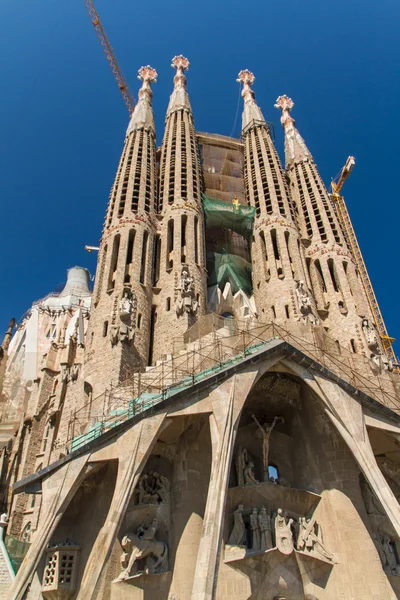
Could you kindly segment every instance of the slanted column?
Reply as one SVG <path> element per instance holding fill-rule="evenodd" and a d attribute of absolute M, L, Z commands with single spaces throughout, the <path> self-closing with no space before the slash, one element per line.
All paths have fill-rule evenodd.
<path fill-rule="evenodd" d="M 92 385 L 94 395 L 101 393 L 105 388 L 126 378 L 133 368 L 144 368 L 148 363 L 152 298 L 152 276 L 154 239 L 157 226 L 155 214 L 157 184 L 156 179 L 156 139 L 152 105 L 151 83 L 156 81 L 157 72 L 149 66 L 139 69 L 139 78 L 142 82 L 138 102 L 132 115 L 126 134 L 125 142 L 115 181 L 111 192 L 99 254 L 92 308 L 85 358 L 85 378 Z"/>
<path fill-rule="evenodd" d="M 317 321 L 315 304 L 310 291 L 307 287 L 307 278 L 304 267 L 303 247 L 299 243 L 300 237 L 296 207 L 292 200 L 282 167 L 271 136 L 270 130 L 256 101 L 252 87 L 255 77 L 249 70 L 239 72 L 238 81 L 243 84 L 242 96 L 244 100 L 244 107 L 242 119 L 242 135 L 245 152 L 244 169 L 245 188 L 249 204 L 256 209 L 256 215 L 254 229 L 254 239 L 251 250 L 253 267 L 253 287 L 258 316 L 262 320 L 274 320 L 281 323 L 298 321 L 315 323 Z M 307 310 L 301 302 L 297 292 L 302 281 L 302 294 L 307 297 Z M 264 268 L 267 260 L 268 267 Z"/>
<path fill-rule="evenodd" d="M 154 335 L 152 362 L 173 352 L 174 338 L 180 340 L 187 329 L 194 325 L 198 317 L 206 312 L 206 280 L 204 238 L 204 218 L 201 200 L 201 175 L 197 140 L 194 127 L 192 110 L 186 87 L 185 71 L 189 68 L 189 62 L 184 56 L 175 56 L 172 61 L 172 66 L 176 71 L 173 89 L 167 111 L 165 131 L 161 152 L 159 211 L 161 218 L 161 246 L 160 275 L 157 284 L 158 292 L 154 299 L 153 319 Z"/>

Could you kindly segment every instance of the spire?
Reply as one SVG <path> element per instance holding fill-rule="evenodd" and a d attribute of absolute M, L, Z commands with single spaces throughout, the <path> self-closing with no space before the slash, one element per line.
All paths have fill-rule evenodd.
<path fill-rule="evenodd" d="M 256 104 L 255 95 L 251 87 L 255 80 L 254 74 L 248 70 L 241 70 L 238 75 L 237 81 L 243 84 L 242 96 L 244 100 L 244 107 L 242 117 L 242 129 L 245 129 L 246 126 L 254 120 L 257 121 L 265 121 L 264 117 L 259 106 Z"/>
<path fill-rule="evenodd" d="M 142 81 L 142 85 L 139 91 L 138 97 L 138 101 L 136 105 L 127 129 L 127 136 L 134 130 L 142 128 L 150 128 L 155 132 L 154 120 L 152 106 L 152 97 L 153 95 L 150 83 L 156 83 L 158 74 L 155 69 L 148 65 L 140 68 L 138 72 L 138 79 Z"/>
<path fill-rule="evenodd" d="M 285 134 L 285 151 L 286 167 L 294 163 L 310 160 L 312 160 L 312 156 L 307 147 L 303 139 L 299 133 L 295 125 L 296 123 L 290 113 L 294 105 L 293 100 L 286 95 L 278 97 L 274 106 L 282 111 L 281 121 Z"/>
<path fill-rule="evenodd" d="M 186 88 L 186 77 L 184 72 L 187 71 L 190 65 L 188 59 L 181 55 L 173 57 L 171 67 L 177 70 L 174 79 L 174 89 L 171 95 L 167 111 L 167 117 L 172 111 L 184 109 L 191 111 L 191 107 L 188 94 Z"/>
<path fill-rule="evenodd" d="M 2 343 L 1 347 L 3 350 L 7 350 L 9 346 L 13 334 L 13 330 L 15 325 L 15 318 L 12 318 L 9 323 L 8 328 L 4 337 L 3 343 Z"/>

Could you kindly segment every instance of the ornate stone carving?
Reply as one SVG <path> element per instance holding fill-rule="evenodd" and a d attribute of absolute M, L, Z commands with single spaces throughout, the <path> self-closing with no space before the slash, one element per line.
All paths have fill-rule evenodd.
<path fill-rule="evenodd" d="M 294 522 L 292 518 L 287 521 L 282 509 L 279 508 L 275 517 L 274 524 L 275 522 L 275 534 L 276 546 L 281 553 L 286 554 L 291 554 L 294 549 L 293 536 L 292 532 L 291 527 Z"/>
<path fill-rule="evenodd" d="M 374 533 L 374 542 L 377 548 L 384 568 L 387 573 L 391 575 L 400 576 L 400 563 L 398 558 L 395 543 L 387 535 L 383 536 L 378 535 Z"/>
<path fill-rule="evenodd" d="M 282 417 L 275 417 L 271 425 L 269 427 L 266 421 L 262 427 L 259 422 L 255 416 L 256 415 L 251 415 L 262 435 L 262 446 L 263 468 L 263 481 L 268 481 L 269 479 L 268 469 L 269 443 L 270 436 L 277 422 L 279 421 L 283 423 L 284 421 Z"/>
<path fill-rule="evenodd" d="M 244 486 L 244 469 L 246 465 L 247 461 L 247 450 L 241 446 L 239 446 L 238 451 L 236 455 L 235 465 L 237 478 L 237 482 L 238 486 Z"/>
<path fill-rule="evenodd" d="M 189 272 L 189 268 L 187 266 L 183 266 L 182 268 L 179 285 L 179 293 L 175 302 L 176 314 L 180 317 L 184 312 L 192 314 L 196 314 L 198 307 L 198 303 L 195 297 L 194 281 Z"/>
<path fill-rule="evenodd" d="M 244 506 L 239 504 L 237 508 L 233 514 L 234 520 L 234 524 L 227 544 L 234 545 L 243 545 L 245 540 L 245 525 L 243 519 L 243 514 Z"/>
<path fill-rule="evenodd" d="M 296 292 L 299 310 L 301 315 L 300 320 L 306 323 L 310 323 L 313 325 L 318 325 L 319 321 L 314 313 L 313 306 L 310 293 L 306 290 L 304 282 L 300 280 L 296 284 Z"/>
<path fill-rule="evenodd" d="M 244 472 L 244 481 L 245 485 L 250 485 L 259 484 L 259 480 L 255 479 L 254 472 L 254 463 L 251 461 L 245 465 Z"/>
<path fill-rule="evenodd" d="M 391 371 L 393 370 L 393 366 L 392 362 L 388 359 L 382 348 L 378 332 L 376 328 L 373 323 L 366 317 L 362 319 L 362 329 L 369 351 L 370 349 L 371 354 L 370 358 L 379 368 Z"/>
<path fill-rule="evenodd" d="M 168 570 L 168 546 L 164 543 L 155 539 L 159 523 L 155 517 L 147 527 L 143 525 L 139 527 L 136 533 L 129 533 L 124 536 L 121 543 L 124 551 L 121 557 L 121 564 L 122 570 L 115 582 L 123 581 L 131 577 L 136 577 L 142 574 L 151 574 L 159 572 L 164 572 Z"/>
<path fill-rule="evenodd" d="M 297 550 L 312 553 L 325 559 L 331 561 L 333 560 L 333 555 L 327 551 L 323 544 L 321 527 L 316 523 L 315 519 L 307 519 L 304 517 L 299 517 L 299 531 L 297 541 Z"/>
<path fill-rule="evenodd" d="M 61 598 L 67 600 L 73 597 L 76 590 L 78 567 L 78 560 L 80 549 L 76 543 L 68 539 L 67 540 L 50 544 L 46 552 L 46 563 L 43 576 L 42 589 L 42 595 L 46 598 Z"/>
<path fill-rule="evenodd" d="M 137 497 L 137 504 L 153 504 L 166 503 L 168 499 L 168 495 L 170 491 L 170 484 L 168 478 L 155 471 L 151 471 L 147 474 L 142 474 L 139 479 L 138 484 L 135 490 L 135 494 Z"/>

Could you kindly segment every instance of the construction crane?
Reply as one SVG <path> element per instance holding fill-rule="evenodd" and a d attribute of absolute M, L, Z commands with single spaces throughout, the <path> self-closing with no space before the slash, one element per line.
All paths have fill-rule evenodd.
<path fill-rule="evenodd" d="M 395 339 L 389 336 L 378 304 L 356 236 L 343 196 L 339 195 L 346 180 L 349 176 L 355 164 L 355 157 L 349 156 L 344 167 L 336 178 L 331 183 L 331 197 L 337 216 L 348 246 L 351 251 L 354 258 L 366 293 L 372 314 L 376 324 L 382 343 L 386 355 L 393 365 L 396 372 L 400 373 L 398 362 L 393 349 L 393 343 Z"/>
<path fill-rule="evenodd" d="M 136 102 L 118 64 L 112 48 L 108 40 L 95 7 L 92 0 L 83 0 L 90 18 L 111 69 L 130 116 L 133 112 L 134 108 Z"/>

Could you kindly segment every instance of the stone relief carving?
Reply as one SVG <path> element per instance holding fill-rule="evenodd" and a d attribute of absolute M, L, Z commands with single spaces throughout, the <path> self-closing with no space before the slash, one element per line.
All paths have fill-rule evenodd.
<path fill-rule="evenodd" d="M 306 290 L 304 282 L 300 280 L 296 284 L 296 292 L 299 310 L 301 316 L 300 320 L 306 323 L 310 323 L 314 325 L 319 325 L 319 319 L 315 316 L 312 302 L 311 298 L 310 293 Z"/>
<path fill-rule="evenodd" d="M 78 379 L 81 365 L 80 363 L 74 363 L 73 365 L 69 366 L 68 367 L 65 363 L 61 367 L 61 382 L 65 384 L 71 381 L 74 382 Z"/>
<path fill-rule="evenodd" d="M 110 329 L 109 338 L 112 346 L 115 346 L 119 342 L 129 344 L 134 340 L 134 328 L 136 320 L 136 315 L 137 301 L 136 296 L 133 292 L 125 290 L 118 306 L 118 318 L 116 314 L 116 306 L 114 302 L 113 313 L 111 321 L 112 325 Z"/>
<path fill-rule="evenodd" d="M 332 562 L 333 560 L 333 555 L 327 551 L 323 544 L 322 533 L 321 527 L 316 523 L 315 519 L 307 519 L 304 517 L 299 517 L 299 531 L 297 539 L 297 549 L 306 552 L 313 553 L 316 555 L 320 555 L 322 558 Z"/>
<path fill-rule="evenodd" d="M 244 474 L 244 481 L 245 485 L 250 485 L 259 484 L 259 481 L 255 478 L 254 473 L 254 463 L 251 461 L 245 465 L 243 472 Z"/>
<path fill-rule="evenodd" d="M 243 558 L 246 554 L 264 552 L 275 547 L 282 553 L 289 555 L 295 550 L 309 554 L 318 559 L 334 562 L 334 557 L 326 548 L 323 539 L 321 527 L 314 518 L 299 517 L 298 519 L 289 518 L 286 512 L 280 508 L 271 516 L 264 505 L 260 508 L 246 508 L 241 503 L 233 513 L 234 523 L 227 544 L 227 553 L 231 557 Z"/>
<path fill-rule="evenodd" d="M 188 266 L 183 266 L 182 268 L 178 290 L 179 292 L 175 302 L 176 313 L 178 317 L 184 313 L 197 314 L 198 303 L 195 297 L 194 281 L 190 274 Z"/>
<path fill-rule="evenodd" d="M 138 484 L 135 490 L 135 494 L 137 498 L 137 505 L 146 504 L 162 504 L 167 503 L 168 497 L 170 490 L 170 484 L 168 478 L 155 471 L 151 471 L 147 474 L 142 474 L 139 479 Z"/>
<path fill-rule="evenodd" d="M 160 572 L 164 572 L 168 570 L 168 546 L 164 543 L 155 539 L 159 523 L 157 518 L 154 518 L 148 526 L 141 525 L 135 533 L 127 533 L 123 538 L 121 544 L 124 550 L 121 556 L 121 564 L 122 570 L 115 582 L 123 581 L 131 577 L 137 577 L 143 574 L 151 574 Z"/>
<path fill-rule="evenodd" d="M 387 535 L 383 536 L 374 533 L 374 542 L 376 546 L 382 562 L 384 569 L 387 573 L 391 575 L 400 576 L 400 563 L 399 558 L 397 552 L 396 546 L 393 540 Z"/>
<path fill-rule="evenodd" d="M 277 422 L 284 423 L 284 418 L 275 416 L 271 425 L 265 422 L 262 426 L 254 415 L 251 415 L 261 433 L 262 437 L 262 447 L 263 469 L 263 481 L 269 481 L 268 465 L 269 447 L 269 442 L 271 434 Z"/>

